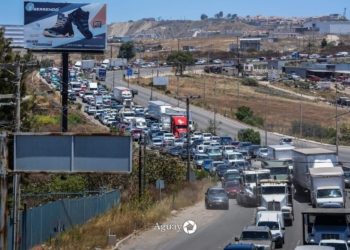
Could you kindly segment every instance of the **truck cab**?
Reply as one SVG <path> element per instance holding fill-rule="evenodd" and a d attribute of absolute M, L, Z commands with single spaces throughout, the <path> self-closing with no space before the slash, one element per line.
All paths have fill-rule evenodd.
<path fill-rule="evenodd" d="M 187 131 L 187 120 L 185 116 L 171 116 L 171 132 L 173 133 L 176 138 L 180 138 L 180 134 L 182 133 L 186 133 Z"/>
<path fill-rule="evenodd" d="M 267 179 L 265 180 L 260 180 L 258 184 L 258 191 L 260 198 L 260 207 L 258 207 L 258 211 L 277 211 L 282 212 L 284 220 L 290 225 L 292 225 L 294 220 L 293 201 L 293 197 L 294 189 L 291 184 L 291 183 L 286 180 L 271 180 Z"/>

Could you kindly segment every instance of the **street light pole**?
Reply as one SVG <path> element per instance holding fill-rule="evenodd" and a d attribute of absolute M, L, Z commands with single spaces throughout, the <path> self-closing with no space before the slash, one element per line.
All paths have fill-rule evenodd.
<path fill-rule="evenodd" d="M 264 123 L 265 131 L 265 147 L 267 147 L 267 117 L 268 101 L 268 92 L 266 92 L 265 105 L 265 119 Z M 267 88 L 267 85 L 266 86 Z"/>
<path fill-rule="evenodd" d="M 215 80 L 214 93 L 214 135 L 216 135 L 216 82 Z"/>
<path fill-rule="evenodd" d="M 338 157 L 338 104 L 337 100 L 338 90 L 338 86 L 336 83 L 336 94 L 335 98 L 336 112 L 336 154 Z"/>
<path fill-rule="evenodd" d="M 179 95 L 179 76 L 177 73 L 177 91 L 176 95 Z M 179 100 L 178 98 L 178 102 L 177 106 L 179 107 Z"/>

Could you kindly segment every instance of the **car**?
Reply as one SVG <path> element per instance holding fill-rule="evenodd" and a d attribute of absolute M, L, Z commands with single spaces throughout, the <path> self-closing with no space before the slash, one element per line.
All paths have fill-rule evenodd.
<path fill-rule="evenodd" d="M 205 153 L 205 150 L 206 146 L 204 145 L 197 145 L 195 146 L 194 144 L 193 150 L 195 154 L 200 154 Z"/>
<path fill-rule="evenodd" d="M 231 181 L 226 181 L 223 185 L 224 190 L 225 188 L 226 193 L 229 198 L 236 198 L 237 194 L 240 190 L 240 184 L 239 180 L 235 180 Z M 227 172 L 226 174 L 228 174 Z"/>
<path fill-rule="evenodd" d="M 211 141 L 216 142 L 220 144 L 220 137 L 218 136 L 213 135 L 211 138 Z"/>
<path fill-rule="evenodd" d="M 249 147 L 253 144 L 250 142 L 239 142 L 238 149 L 243 150 L 249 150 Z"/>
<path fill-rule="evenodd" d="M 201 139 L 204 140 L 211 140 L 211 137 L 214 136 L 210 133 L 203 133 Z"/>
<path fill-rule="evenodd" d="M 143 131 L 140 129 L 133 129 L 131 132 L 132 139 L 135 140 L 139 140 L 142 135 L 143 135 Z"/>
<path fill-rule="evenodd" d="M 261 148 L 263 147 L 260 145 L 254 145 L 254 144 L 250 146 L 248 150 L 248 152 L 250 156 L 252 159 L 256 159 L 257 157 L 257 151 Z"/>
<path fill-rule="evenodd" d="M 265 226 L 246 226 L 243 230 L 240 237 L 235 237 L 235 242 L 236 240 L 239 244 L 242 243 L 252 243 L 258 247 L 258 249 L 266 249 L 275 250 L 275 244 L 276 240 L 272 235 L 270 230 L 269 227 Z"/>
<path fill-rule="evenodd" d="M 242 244 L 244 243 L 238 244 L 234 244 L 230 243 L 223 249 L 226 250 L 258 250 L 258 248 L 253 244 Z"/>
<path fill-rule="evenodd" d="M 194 131 L 192 135 L 193 137 L 197 139 L 201 139 L 202 135 L 202 132 L 198 131 Z"/>
<path fill-rule="evenodd" d="M 219 164 L 224 164 L 224 162 L 222 161 L 213 161 L 213 163 L 212 161 L 210 165 L 210 169 L 209 171 L 211 175 L 215 175 L 216 173 L 216 169 Z"/>
<path fill-rule="evenodd" d="M 210 158 L 208 159 L 203 160 L 202 165 L 203 169 L 209 172 L 211 163 L 211 162 L 215 161 L 214 160 Z"/>
<path fill-rule="evenodd" d="M 217 165 L 216 169 L 216 173 L 219 178 L 220 180 L 226 172 L 230 169 L 232 169 L 232 165 L 228 164 L 221 164 Z"/>
<path fill-rule="evenodd" d="M 193 167 L 196 169 L 201 169 L 203 168 L 202 164 L 204 159 L 209 159 L 208 155 L 206 154 L 196 154 L 195 156 L 194 154 L 193 163 Z"/>
<path fill-rule="evenodd" d="M 234 146 L 230 145 L 226 145 L 222 147 L 222 155 L 230 153 L 236 152 L 236 148 Z"/>
<path fill-rule="evenodd" d="M 76 101 L 76 94 L 74 93 L 69 93 L 69 100 L 72 101 Z"/>
<path fill-rule="evenodd" d="M 154 124 L 150 124 L 152 125 L 150 126 L 152 130 L 154 130 L 158 129 L 159 131 L 160 128 L 159 123 L 152 123 Z"/>
<path fill-rule="evenodd" d="M 216 147 L 210 147 L 210 146 L 205 148 L 204 152 L 208 157 L 213 159 L 216 160 L 221 160 L 222 158 L 222 153 L 220 149 Z"/>
<path fill-rule="evenodd" d="M 343 171 L 344 173 L 344 177 L 345 187 L 348 188 L 350 187 L 350 167 L 344 166 L 342 166 Z"/>
<path fill-rule="evenodd" d="M 193 145 L 195 146 L 199 145 L 203 145 L 204 140 L 202 139 L 196 139 L 193 141 Z"/>
<path fill-rule="evenodd" d="M 224 155 L 223 161 L 227 164 L 229 164 L 233 165 L 236 161 L 240 161 L 244 160 L 243 155 L 241 153 L 235 152 L 233 153 L 229 153 Z"/>
<path fill-rule="evenodd" d="M 336 248 L 334 249 L 337 250 L 349 250 L 349 248 L 346 241 L 337 239 L 322 239 L 319 244 L 319 246 L 328 246 Z"/>
<path fill-rule="evenodd" d="M 231 144 L 232 145 L 237 149 L 239 148 L 239 146 L 240 142 L 238 141 L 232 141 Z"/>
<path fill-rule="evenodd" d="M 107 121 L 107 124 L 106 124 L 109 128 L 113 122 L 117 122 L 116 121 L 114 117 L 110 117 Z"/>
<path fill-rule="evenodd" d="M 181 152 L 180 155 L 181 160 L 187 160 L 187 156 L 189 155 L 187 153 L 187 149 L 188 148 L 184 147 Z M 190 158 L 190 160 L 194 160 L 193 159 L 195 155 L 192 150 L 189 150 Z"/>
<path fill-rule="evenodd" d="M 159 153 L 165 155 L 167 154 L 169 149 L 173 147 L 174 145 L 173 141 L 169 140 L 167 141 L 163 141 L 159 149 Z"/>
<path fill-rule="evenodd" d="M 248 161 L 240 160 L 242 161 L 236 161 L 232 166 L 233 168 L 239 170 L 237 171 L 241 172 L 245 170 L 251 170 L 252 168 L 252 166 L 250 162 Z"/>
<path fill-rule="evenodd" d="M 216 59 L 212 61 L 214 62 L 213 63 L 217 64 L 221 64 L 221 60 L 220 59 Z"/>
<path fill-rule="evenodd" d="M 250 162 L 251 160 L 251 156 L 249 154 L 248 150 L 237 150 L 237 153 L 241 153 L 243 156 L 243 157 L 245 160 Z"/>
<path fill-rule="evenodd" d="M 107 114 L 108 115 L 104 115 L 102 119 L 100 119 L 100 120 L 103 125 L 107 125 L 109 121 L 110 118 L 113 118 L 111 117 Z"/>
<path fill-rule="evenodd" d="M 257 158 L 260 159 L 266 159 L 268 154 L 268 149 L 266 148 L 259 148 L 257 152 Z"/>
<path fill-rule="evenodd" d="M 88 115 L 93 115 L 95 113 L 96 109 L 94 106 L 89 106 L 87 111 Z"/>
<path fill-rule="evenodd" d="M 175 146 L 168 149 L 168 154 L 171 156 L 179 156 L 182 150 L 182 147 L 178 146 Z"/>
<path fill-rule="evenodd" d="M 95 118 L 96 120 L 100 118 L 98 117 L 106 112 L 103 110 L 95 110 L 94 116 L 94 120 Z"/>
<path fill-rule="evenodd" d="M 206 209 L 208 209 L 214 207 L 222 207 L 226 209 L 227 211 L 229 208 L 229 200 L 224 188 L 218 187 L 209 187 L 206 192 L 205 195 L 205 205 Z"/>
<path fill-rule="evenodd" d="M 235 169 L 228 169 L 224 174 L 221 179 L 222 187 L 224 187 L 226 182 L 236 181 L 240 182 L 241 175 L 239 171 Z"/>
<path fill-rule="evenodd" d="M 221 136 L 220 139 L 219 143 L 222 145 L 232 145 L 231 143 L 233 142 L 232 138 L 229 136 Z"/>
<path fill-rule="evenodd" d="M 184 144 L 183 140 L 179 138 L 175 138 L 174 141 L 174 145 L 176 146 L 180 146 L 182 148 Z"/>
<path fill-rule="evenodd" d="M 175 140 L 175 136 L 171 133 L 164 133 L 163 136 L 163 141 L 174 141 Z"/>
<path fill-rule="evenodd" d="M 293 146 L 293 139 L 289 137 L 282 137 L 279 142 L 280 145 L 289 145 Z"/>
<path fill-rule="evenodd" d="M 151 149 L 159 149 L 162 144 L 162 139 L 160 138 L 155 137 L 157 138 L 152 138 L 150 144 Z"/>

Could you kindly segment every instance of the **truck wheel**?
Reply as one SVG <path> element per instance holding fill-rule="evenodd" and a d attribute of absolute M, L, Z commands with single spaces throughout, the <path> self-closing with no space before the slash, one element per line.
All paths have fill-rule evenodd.
<path fill-rule="evenodd" d="M 292 226 L 293 226 L 293 219 L 290 219 L 289 221 L 289 225 Z M 283 241 L 284 243 L 284 238 Z"/>
<path fill-rule="evenodd" d="M 239 206 L 240 204 L 240 195 L 238 194 L 236 198 L 236 201 Z"/>

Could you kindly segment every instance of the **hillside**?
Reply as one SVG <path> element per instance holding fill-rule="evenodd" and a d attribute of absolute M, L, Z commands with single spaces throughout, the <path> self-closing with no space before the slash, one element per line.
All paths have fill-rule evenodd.
<path fill-rule="evenodd" d="M 192 37 L 196 29 L 197 30 L 201 30 L 220 31 L 224 30 L 229 31 L 241 31 L 242 29 L 247 30 L 256 30 L 257 27 L 249 25 L 239 22 L 233 22 L 232 20 L 220 19 L 208 19 L 199 21 L 183 20 L 178 20 L 156 21 L 143 21 L 143 20 L 132 22 L 123 22 L 113 23 L 108 26 L 107 30 L 108 36 L 126 36 L 134 34 L 155 34 L 160 35 L 164 38 L 183 38 Z M 261 30 L 261 27 L 258 29 Z"/>

